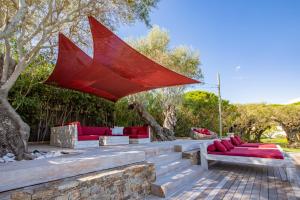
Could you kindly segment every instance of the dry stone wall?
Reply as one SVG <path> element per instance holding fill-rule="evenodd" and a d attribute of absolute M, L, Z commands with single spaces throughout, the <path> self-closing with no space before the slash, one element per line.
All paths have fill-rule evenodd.
<path fill-rule="evenodd" d="M 27 187 L 3 193 L 0 193 L 0 199 L 15 200 L 40 200 L 44 199 L 51 200 L 53 199 L 58 200 L 90 200 L 95 199 L 100 200 L 119 200 L 144 199 L 144 197 L 150 193 L 150 184 L 155 181 L 155 169 L 153 164 L 144 162 L 138 164 L 125 166 L 118 168 L 85 174 L 73 177 Z"/>

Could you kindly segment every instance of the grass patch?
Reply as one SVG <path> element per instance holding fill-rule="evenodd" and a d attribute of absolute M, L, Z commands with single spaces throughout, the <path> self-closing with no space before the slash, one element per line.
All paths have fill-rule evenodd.
<path fill-rule="evenodd" d="M 274 143 L 280 145 L 285 152 L 291 152 L 295 153 L 299 152 L 300 154 L 300 148 L 288 148 L 287 146 L 288 142 L 286 138 L 276 138 L 272 139 L 266 138 L 265 139 L 261 139 L 261 142 L 264 143 Z"/>

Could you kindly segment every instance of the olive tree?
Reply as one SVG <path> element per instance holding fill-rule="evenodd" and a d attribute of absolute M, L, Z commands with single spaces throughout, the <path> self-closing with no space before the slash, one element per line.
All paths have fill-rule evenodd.
<path fill-rule="evenodd" d="M 7 152 L 13 152 L 17 157 L 17 159 L 29 158 L 30 156 L 27 152 L 27 142 L 29 135 L 29 127 L 21 118 L 15 110 L 10 104 L 7 98 L 10 90 L 20 75 L 41 51 L 53 50 L 57 43 L 57 36 L 58 32 L 62 32 L 71 38 L 82 47 L 88 45 L 90 36 L 88 24 L 86 19 L 88 15 L 92 15 L 106 25 L 112 28 L 120 23 L 130 23 L 136 20 L 141 20 L 148 24 L 149 22 L 149 13 L 152 7 L 156 6 L 157 0 L 139 0 L 135 1 L 131 0 L 75 0 L 45 0 L 41 1 L 37 0 L 0 0 L 0 44 L 2 48 L 0 52 L 0 75 L 1 79 L 0 84 L 0 156 Z M 14 48 L 12 46 L 12 41 L 16 42 Z"/>
<path fill-rule="evenodd" d="M 294 104 L 296 105 L 291 105 L 277 106 L 273 109 L 274 111 L 273 120 L 279 124 L 283 129 L 286 133 L 288 144 L 291 147 L 300 147 L 300 105 Z"/>
<path fill-rule="evenodd" d="M 202 78 L 202 73 L 199 66 L 200 64 L 199 54 L 190 48 L 182 45 L 174 48 L 170 48 L 170 37 L 167 31 L 162 29 L 157 26 L 154 26 L 145 37 L 143 37 L 136 39 L 130 39 L 129 42 L 133 47 L 143 54 L 164 66 L 172 70 L 191 78 L 200 79 Z M 162 126 L 156 122 L 156 120 L 147 113 L 145 107 L 150 104 L 147 100 L 145 93 L 143 93 L 129 97 L 133 103 L 133 107 L 143 116 L 145 121 L 149 124 L 151 124 L 160 140 L 171 140 L 175 138 L 174 133 L 177 120 L 176 114 L 176 110 L 181 103 L 183 94 L 187 86 L 180 86 L 178 87 L 171 87 L 158 89 L 150 91 L 160 105 L 163 111 L 164 118 Z"/>

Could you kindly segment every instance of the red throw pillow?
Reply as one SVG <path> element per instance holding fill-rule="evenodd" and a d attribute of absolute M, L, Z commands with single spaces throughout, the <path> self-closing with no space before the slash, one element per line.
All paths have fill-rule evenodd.
<path fill-rule="evenodd" d="M 222 140 L 221 143 L 225 146 L 228 151 L 232 149 L 228 141 L 226 140 Z"/>
<path fill-rule="evenodd" d="M 239 144 L 239 143 L 235 137 L 230 137 L 231 141 L 234 146 L 238 146 Z"/>
<path fill-rule="evenodd" d="M 234 146 L 231 142 L 231 140 L 226 140 L 228 143 L 231 149 L 234 149 Z"/>
<path fill-rule="evenodd" d="M 239 143 L 242 144 L 244 143 L 239 136 L 234 136 Z"/>
<path fill-rule="evenodd" d="M 220 141 L 216 140 L 214 141 L 214 145 L 218 151 L 222 152 L 226 152 L 228 150 L 226 148 Z"/>
<path fill-rule="evenodd" d="M 211 152 L 216 151 L 216 148 L 214 144 L 210 144 L 209 146 L 208 144 L 207 151 L 209 151 Z"/>

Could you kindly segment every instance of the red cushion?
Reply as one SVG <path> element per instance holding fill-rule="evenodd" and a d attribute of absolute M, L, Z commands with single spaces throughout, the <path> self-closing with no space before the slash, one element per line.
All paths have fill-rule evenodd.
<path fill-rule="evenodd" d="M 226 152 L 227 150 L 225 146 L 219 141 L 218 140 L 214 140 L 214 144 L 217 150 L 221 152 Z"/>
<path fill-rule="evenodd" d="M 207 135 L 211 135 L 210 131 L 207 129 L 200 128 L 198 129 L 193 129 L 193 131 L 194 131 L 201 134 Z"/>
<path fill-rule="evenodd" d="M 216 148 L 214 144 L 210 144 L 209 146 L 208 144 L 207 151 L 209 151 L 211 152 L 216 151 Z"/>
<path fill-rule="evenodd" d="M 221 143 L 225 146 L 227 150 L 230 150 L 234 148 L 233 145 L 232 145 L 227 141 L 229 140 L 222 140 Z"/>
<path fill-rule="evenodd" d="M 230 136 L 231 142 L 234 146 L 239 146 L 239 142 L 235 139 L 237 138 L 231 137 Z"/>
<path fill-rule="evenodd" d="M 81 130 L 83 135 L 100 135 L 98 136 L 110 135 L 110 131 L 111 132 L 110 128 L 106 127 L 99 127 L 85 126 L 81 126 Z"/>
<path fill-rule="evenodd" d="M 246 147 L 259 148 L 263 148 L 261 149 L 266 148 L 277 148 L 276 144 L 271 144 L 255 143 L 245 143 L 238 146 L 241 147 Z"/>
<path fill-rule="evenodd" d="M 250 148 L 240 147 L 236 147 L 230 151 L 224 152 L 208 152 L 209 154 L 224 155 L 233 156 L 252 157 L 265 158 L 280 159 L 284 159 L 284 158 L 281 152 L 277 149 L 268 149 Z"/>
<path fill-rule="evenodd" d="M 149 130 L 148 126 L 135 126 L 131 127 L 125 127 L 123 130 L 123 135 L 128 136 L 130 136 L 128 137 L 134 139 L 143 138 L 149 138 L 149 133 L 148 129 Z"/>
<path fill-rule="evenodd" d="M 243 144 L 243 142 L 239 136 L 234 136 L 234 138 L 240 143 L 238 144 Z"/>
<path fill-rule="evenodd" d="M 95 140 L 99 140 L 99 135 L 79 135 L 78 137 L 78 141 Z"/>

